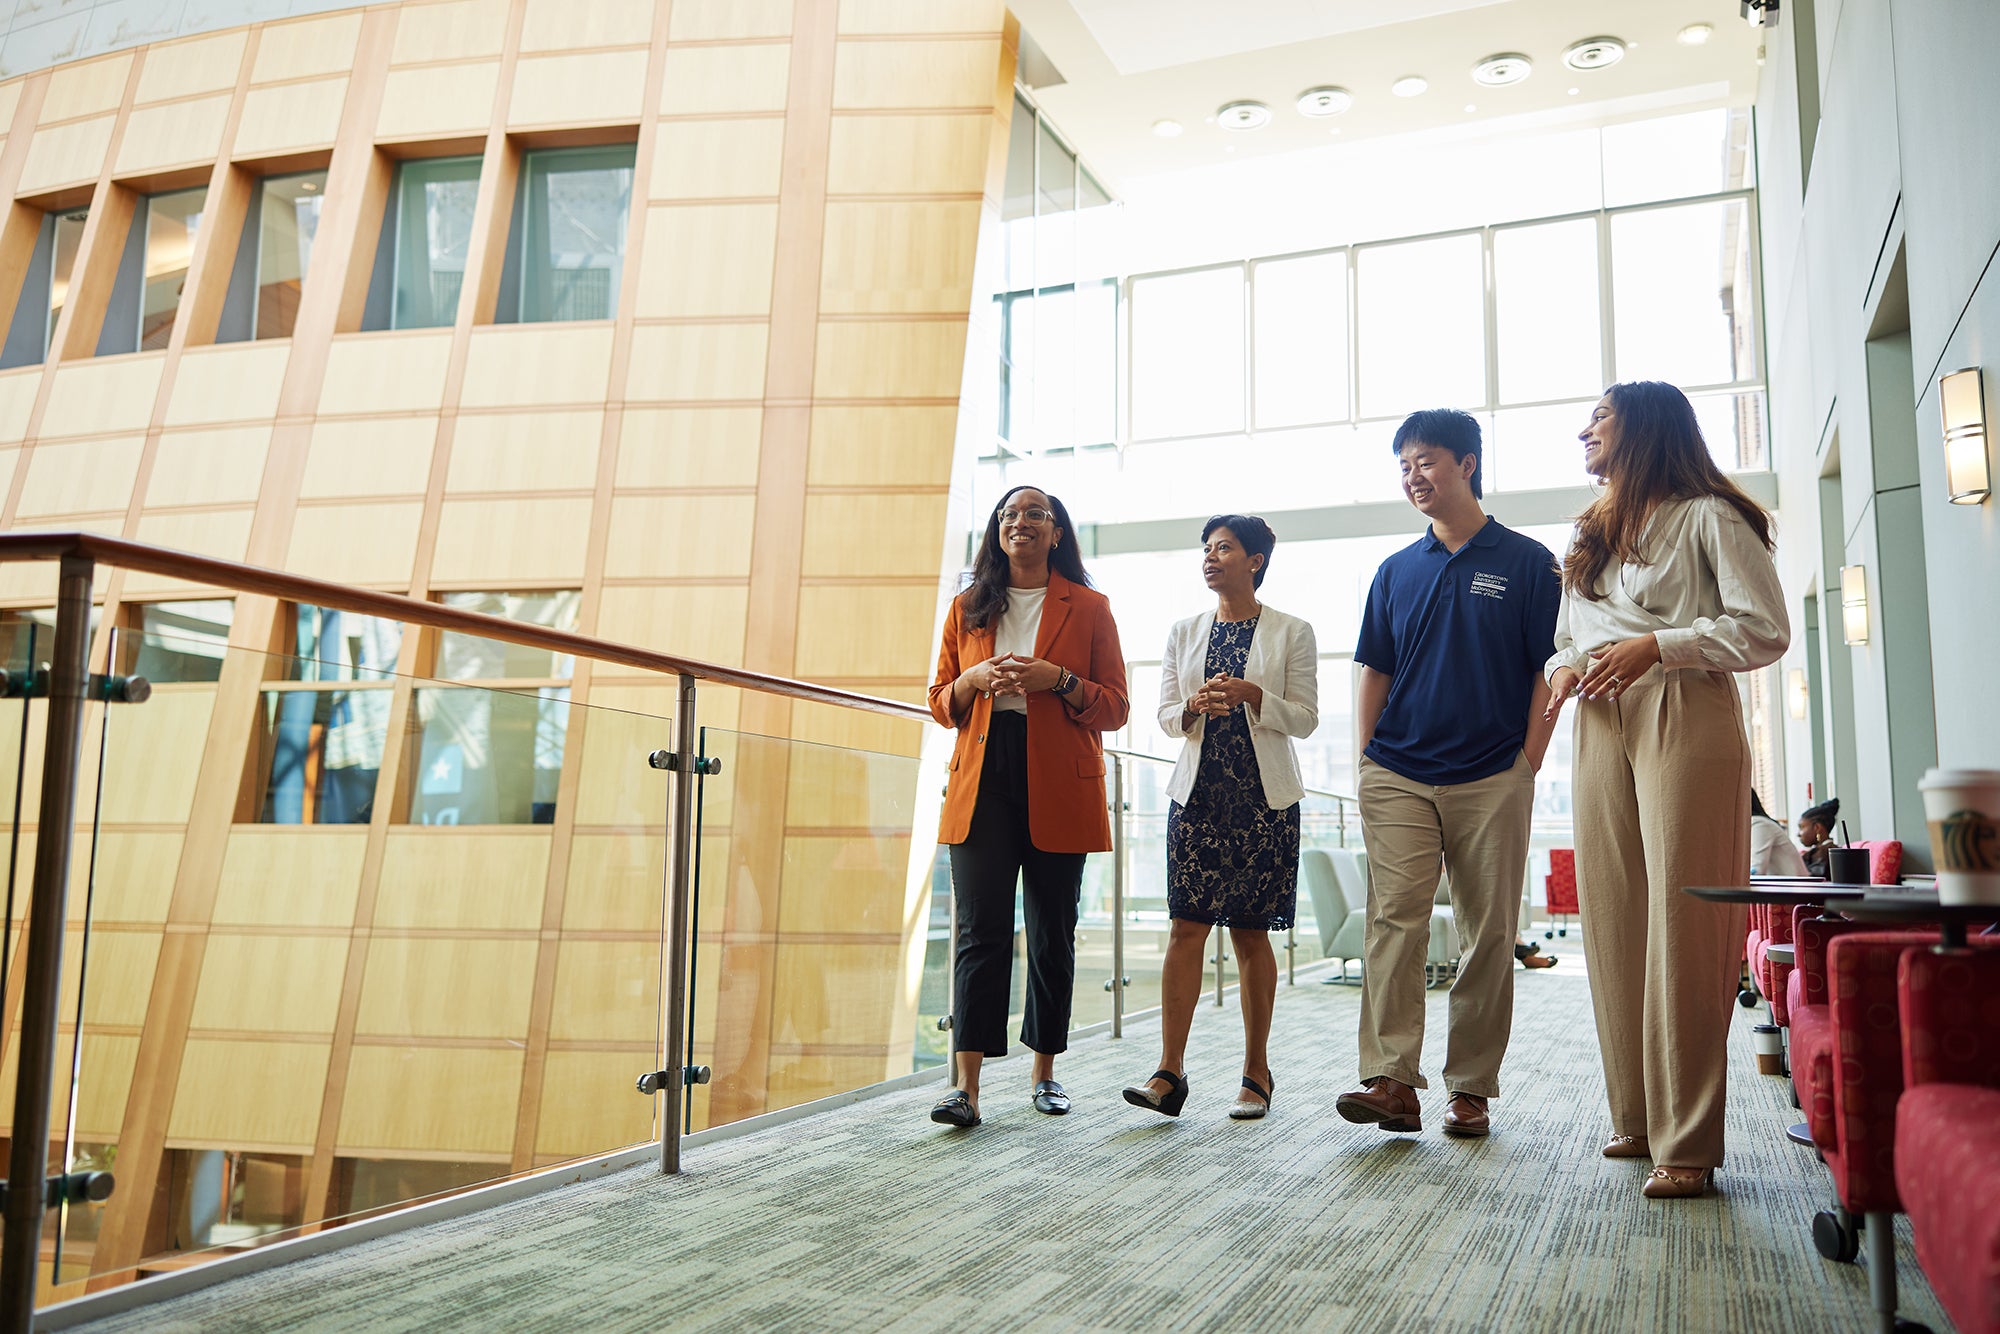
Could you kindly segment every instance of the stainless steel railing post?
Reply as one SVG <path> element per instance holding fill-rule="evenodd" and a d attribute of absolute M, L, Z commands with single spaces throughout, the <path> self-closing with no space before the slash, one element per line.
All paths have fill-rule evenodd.
<path fill-rule="evenodd" d="M 1124 913 L 1127 843 L 1126 812 L 1123 789 L 1123 761 L 1114 755 L 1112 759 L 1112 856 L 1113 860 L 1112 897 L 1112 976 L 1108 985 L 1113 996 L 1112 1017 L 1112 1038 L 1121 1038 L 1125 988 Z"/>
<path fill-rule="evenodd" d="M 26 1331 L 32 1326 L 45 1205 L 50 1109 L 58 1026 L 65 915 L 85 701 L 89 690 L 89 624 L 94 562 L 88 557 L 66 555 L 60 558 L 58 601 L 38 823 L 32 900 L 29 911 L 16 1094 L 0 1256 L 0 1328 Z"/>
<path fill-rule="evenodd" d="M 689 953 L 688 930 L 690 906 L 692 856 L 696 834 L 692 828 L 696 775 L 696 679 L 685 672 L 678 677 L 672 827 L 669 834 L 670 868 L 667 918 L 667 953 L 664 1049 L 664 1102 L 661 1110 L 660 1157 L 662 1174 L 677 1174 L 680 1170 L 680 1143 L 684 1121 Z"/>

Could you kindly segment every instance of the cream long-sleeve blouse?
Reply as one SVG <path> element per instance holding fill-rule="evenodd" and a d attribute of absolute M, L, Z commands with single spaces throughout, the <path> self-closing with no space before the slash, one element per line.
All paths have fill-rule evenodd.
<path fill-rule="evenodd" d="M 1667 501 L 1657 508 L 1639 544 L 1646 563 L 1624 563 L 1614 556 L 1598 579 L 1598 601 L 1565 591 L 1555 634 L 1555 651 L 1545 666 L 1545 678 L 1567 665 L 1581 676 L 1587 669 L 1590 654 L 1626 639 L 1653 633 L 1659 645 L 1662 670 L 1752 671 L 1780 660 L 1789 643 L 1789 617 L 1773 557 L 1738 511 L 1719 496 Z"/>

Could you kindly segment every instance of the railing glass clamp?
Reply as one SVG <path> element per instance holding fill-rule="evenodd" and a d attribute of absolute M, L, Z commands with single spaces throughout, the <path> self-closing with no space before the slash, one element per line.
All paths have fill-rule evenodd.
<path fill-rule="evenodd" d="M 0 698 L 12 699 L 47 697 L 47 677 L 45 669 L 25 668 L 21 669 L 0 669 Z"/>
<path fill-rule="evenodd" d="M 658 1070 L 641 1075 L 638 1079 L 636 1087 L 640 1093 L 649 1095 L 665 1090 L 672 1070 Z M 712 1076 L 711 1068 L 704 1065 L 687 1065 L 682 1068 L 682 1087 L 710 1084 Z"/>
<path fill-rule="evenodd" d="M 1121 978 L 1112 978 L 1105 981 L 1103 989 L 1107 992 L 1111 992 L 1119 988 L 1129 989 L 1132 983 L 1129 975 Z"/>
<path fill-rule="evenodd" d="M 67 1204 L 99 1203 L 109 1199 L 115 1189 L 115 1179 L 112 1173 L 95 1171 L 53 1175 L 45 1181 L 44 1208 L 55 1209 Z M 0 1206 L 4 1206 L 8 1187 L 6 1181 L 0 1181 Z"/>
<path fill-rule="evenodd" d="M 679 755 L 671 750 L 661 749 L 650 752 L 648 756 L 648 765 L 657 770 L 679 771 Z M 696 756 L 693 762 L 693 772 L 698 775 L 711 776 L 718 774 L 723 770 L 721 758 Z"/>
<path fill-rule="evenodd" d="M 142 704 L 150 698 L 151 686 L 147 678 L 135 675 L 94 674 L 90 677 L 89 694 L 91 699 L 115 703 Z"/>

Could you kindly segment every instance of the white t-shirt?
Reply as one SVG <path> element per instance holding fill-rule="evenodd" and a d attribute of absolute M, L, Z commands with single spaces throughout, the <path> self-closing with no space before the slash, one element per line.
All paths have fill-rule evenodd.
<path fill-rule="evenodd" d="M 1016 654 L 1027 658 L 1034 655 L 1047 589 L 1043 587 L 1030 589 L 1009 588 L 1007 608 L 996 626 L 996 654 Z M 1026 713 L 1026 697 L 1013 695 L 1001 696 L 996 695 L 992 706 L 997 710 Z"/>

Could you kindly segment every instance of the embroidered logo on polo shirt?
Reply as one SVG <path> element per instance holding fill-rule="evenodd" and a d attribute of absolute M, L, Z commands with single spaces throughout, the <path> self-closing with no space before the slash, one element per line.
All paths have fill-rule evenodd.
<path fill-rule="evenodd" d="M 1507 576 L 1495 573 L 1475 572 L 1472 577 L 1470 588 L 1472 594 L 1499 599 L 1504 599 L 1508 581 Z"/>

